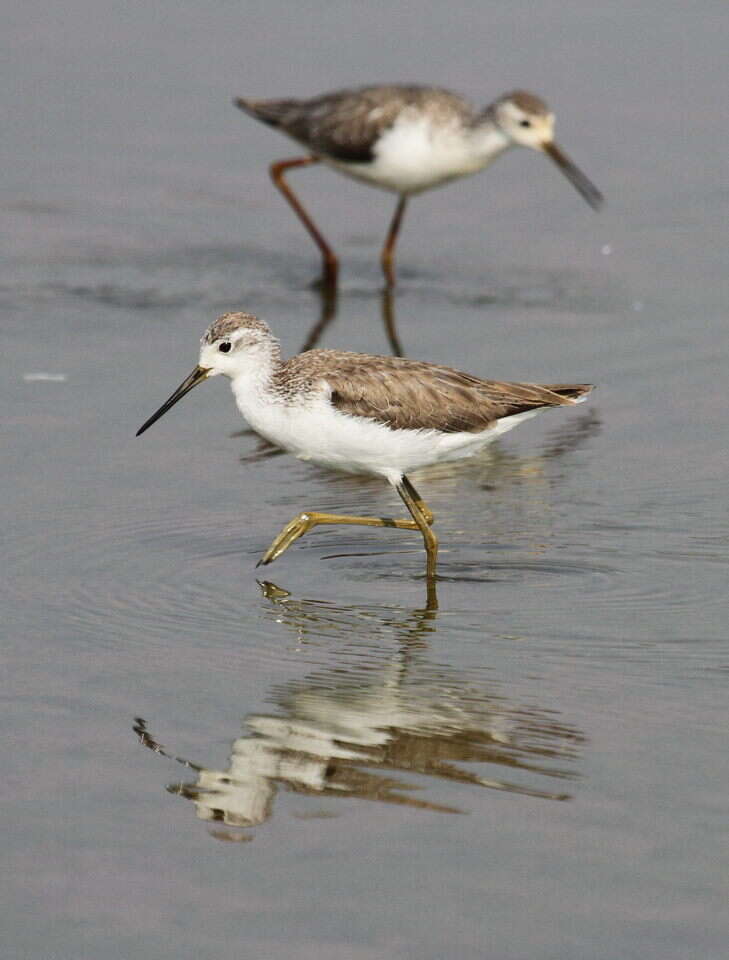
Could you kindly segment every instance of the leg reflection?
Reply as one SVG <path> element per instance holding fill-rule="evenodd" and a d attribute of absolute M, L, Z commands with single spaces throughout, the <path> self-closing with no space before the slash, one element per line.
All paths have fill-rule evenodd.
<path fill-rule="evenodd" d="M 397 333 L 394 302 L 394 294 L 392 288 L 386 288 L 382 291 L 381 310 L 383 323 L 393 356 L 404 357 L 404 352 Z"/>
<path fill-rule="evenodd" d="M 309 331 L 301 348 L 300 352 L 311 350 L 317 346 L 325 332 L 337 317 L 338 309 L 338 293 L 336 289 L 328 288 L 323 288 L 319 291 L 320 297 L 320 310 L 319 317 Z M 404 351 L 397 332 L 393 290 L 386 288 L 381 293 L 380 306 L 381 318 L 392 356 L 404 356 Z"/>
<path fill-rule="evenodd" d="M 320 298 L 320 311 L 318 319 L 311 328 L 299 352 L 305 352 L 315 347 L 327 329 L 336 318 L 338 309 L 338 295 L 337 288 L 324 286 L 319 290 Z"/>

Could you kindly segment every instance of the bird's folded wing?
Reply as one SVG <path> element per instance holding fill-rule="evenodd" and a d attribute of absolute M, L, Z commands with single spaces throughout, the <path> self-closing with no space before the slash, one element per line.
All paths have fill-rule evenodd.
<path fill-rule="evenodd" d="M 331 404 L 343 413 L 375 420 L 393 429 L 431 429 L 447 432 L 479 432 L 492 426 L 499 419 L 542 407 L 572 404 L 592 388 L 588 385 L 556 385 L 549 387 L 530 384 L 483 380 L 445 367 L 394 358 L 367 358 L 367 362 L 339 363 L 335 372 L 326 372 L 322 377 L 329 388 Z"/>
<path fill-rule="evenodd" d="M 240 108 L 266 123 L 281 130 L 319 154 L 346 162 L 370 162 L 374 157 L 373 147 L 379 137 L 394 123 L 401 111 L 409 106 L 420 107 L 425 100 L 430 110 L 446 110 L 453 115 L 470 114 L 470 108 L 460 97 L 447 91 L 413 85 L 380 86 L 334 92 L 307 100 L 247 100 L 240 98 L 236 102 Z"/>

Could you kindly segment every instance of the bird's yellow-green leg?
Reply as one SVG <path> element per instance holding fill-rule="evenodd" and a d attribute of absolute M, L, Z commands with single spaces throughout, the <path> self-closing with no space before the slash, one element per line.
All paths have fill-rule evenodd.
<path fill-rule="evenodd" d="M 404 475 L 401 481 L 396 487 L 397 491 L 411 514 L 415 523 L 423 536 L 426 552 L 426 576 L 430 587 L 435 581 L 438 544 L 437 538 L 430 526 L 433 521 L 433 514 L 424 502 L 408 479 Z"/>
<path fill-rule="evenodd" d="M 421 511 L 428 525 L 432 525 L 434 518 L 434 514 L 420 496 L 417 491 L 407 477 L 403 475 L 402 484 Z"/>
<path fill-rule="evenodd" d="M 375 527 L 386 527 L 412 531 L 419 530 L 423 536 L 426 553 L 426 574 L 429 586 L 429 603 L 431 607 L 434 596 L 438 543 L 437 538 L 430 527 L 434 518 L 433 513 L 425 503 L 407 477 L 403 476 L 396 489 L 412 516 L 412 520 L 385 518 L 363 517 L 315 512 L 303 512 L 297 516 L 283 528 L 259 562 L 258 566 L 270 563 L 277 558 L 294 542 L 317 525 L 357 525 Z"/>
<path fill-rule="evenodd" d="M 386 518 L 362 517 L 315 512 L 303 512 L 297 516 L 283 528 L 256 566 L 269 564 L 283 553 L 295 541 L 317 525 L 356 525 L 376 527 L 387 527 L 412 531 L 419 530 L 423 537 L 426 553 L 427 609 L 433 610 L 438 608 L 436 589 L 436 569 L 438 541 L 430 527 L 435 517 L 407 477 L 403 476 L 396 488 L 413 519 L 409 520 Z"/>
<path fill-rule="evenodd" d="M 270 563 L 278 557 L 295 541 L 317 525 L 329 524 L 344 525 L 357 525 L 379 527 L 388 527 L 407 530 L 420 530 L 419 525 L 413 520 L 402 520 L 387 518 L 373 518 L 315 512 L 302 512 L 286 525 L 274 540 L 257 565 L 265 565 Z"/>

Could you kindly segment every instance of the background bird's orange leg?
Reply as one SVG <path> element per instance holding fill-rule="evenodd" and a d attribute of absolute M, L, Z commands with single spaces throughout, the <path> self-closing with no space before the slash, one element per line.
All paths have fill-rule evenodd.
<path fill-rule="evenodd" d="M 318 157 L 311 156 L 283 160 L 272 164 L 270 168 L 270 175 L 273 182 L 284 196 L 317 245 L 322 254 L 323 264 L 322 282 L 325 287 L 335 287 L 337 282 L 338 266 L 338 260 L 333 251 L 284 178 L 285 171 L 297 167 L 312 165 L 320 162 Z"/>
<path fill-rule="evenodd" d="M 394 250 L 407 203 L 407 197 L 402 195 L 399 200 L 392 219 L 385 242 L 381 252 L 381 263 L 386 281 L 386 286 L 389 288 L 395 287 Z"/>

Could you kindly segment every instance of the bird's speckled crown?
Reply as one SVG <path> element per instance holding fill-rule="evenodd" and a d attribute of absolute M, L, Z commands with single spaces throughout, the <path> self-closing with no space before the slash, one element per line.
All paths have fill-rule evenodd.
<path fill-rule="evenodd" d="M 501 96 L 498 101 L 502 102 L 511 101 L 520 109 L 532 115 L 548 115 L 550 111 L 546 103 L 540 98 L 529 92 L 521 90 L 515 90 Z"/>
<path fill-rule="evenodd" d="M 222 315 L 211 324 L 203 336 L 201 342 L 211 344 L 222 338 L 229 336 L 237 330 L 244 328 L 257 330 L 270 336 L 270 329 L 266 323 L 254 315 L 243 312 L 231 312 Z"/>

